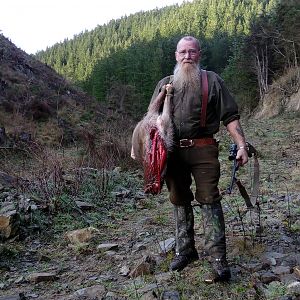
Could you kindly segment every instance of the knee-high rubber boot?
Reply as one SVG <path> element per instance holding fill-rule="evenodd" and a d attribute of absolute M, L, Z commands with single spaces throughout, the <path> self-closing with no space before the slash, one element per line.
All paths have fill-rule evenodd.
<path fill-rule="evenodd" d="M 205 280 L 206 283 L 211 283 L 218 281 L 228 281 L 231 276 L 229 267 L 227 262 L 226 255 L 226 247 L 225 226 L 224 217 L 222 207 L 220 202 L 215 203 L 202 205 L 202 209 L 204 225 L 205 246 L 205 250 L 210 257 L 210 261 L 213 271 Z"/>
<path fill-rule="evenodd" d="M 175 237 L 176 243 L 176 255 L 170 265 L 170 270 L 175 271 L 180 271 L 193 261 L 199 259 L 197 251 L 195 248 L 194 233 L 194 220 L 193 209 L 191 205 L 181 206 L 174 205 L 174 212 L 176 231 Z"/>

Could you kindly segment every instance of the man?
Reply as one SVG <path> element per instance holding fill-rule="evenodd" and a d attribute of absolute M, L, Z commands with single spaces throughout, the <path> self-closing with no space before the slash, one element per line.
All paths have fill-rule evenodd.
<path fill-rule="evenodd" d="M 220 121 L 224 124 L 233 139 L 238 146 L 237 159 L 241 167 L 248 161 L 245 138 L 240 124 L 237 105 L 225 86 L 222 80 L 215 72 L 207 71 L 208 89 L 207 109 L 201 105 L 204 93 L 203 72 L 199 66 L 201 55 L 200 42 L 192 36 L 185 36 L 178 42 L 175 54 L 177 63 L 173 75 L 162 79 L 157 85 L 151 101 L 155 99 L 165 85 L 171 83 L 174 89 L 171 118 L 174 126 L 174 146 L 168 158 L 166 182 L 170 195 L 170 200 L 174 206 L 174 212 L 176 228 L 176 255 L 170 266 L 170 270 L 179 271 L 195 260 L 199 259 L 194 240 L 194 218 L 191 203 L 194 197 L 190 188 L 193 176 L 196 186 L 195 198 L 200 204 L 202 209 L 205 232 L 205 252 L 209 257 L 213 272 L 205 281 L 209 283 L 219 281 L 227 281 L 231 276 L 226 257 L 226 247 L 224 218 L 221 203 L 221 196 L 218 189 L 218 183 L 220 176 L 220 167 L 218 159 L 218 147 L 213 135 L 219 131 Z"/>

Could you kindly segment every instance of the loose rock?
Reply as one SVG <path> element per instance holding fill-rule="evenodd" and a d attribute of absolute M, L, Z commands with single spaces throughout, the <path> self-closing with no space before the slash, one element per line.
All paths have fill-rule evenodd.
<path fill-rule="evenodd" d="M 45 272 L 41 273 L 33 273 L 28 276 L 28 280 L 35 283 L 47 281 L 53 281 L 57 279 L 59 279 L 58 278 L 55 273 L 48 273 Z"/>

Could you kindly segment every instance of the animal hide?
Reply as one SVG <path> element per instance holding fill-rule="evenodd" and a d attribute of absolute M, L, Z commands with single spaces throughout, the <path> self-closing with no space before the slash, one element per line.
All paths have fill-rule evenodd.
<path fill-rule="evenodd" d="M 131 157 L 141 162 L 144 170 L 144 189 L 145 193 L 157 194 L 160 193 L 163 185 L 167 166 L 167 153 L 171 150 L 173 142 L 173 128 L 170 114 L 171 112 L 171 102 L 173 89 L 171 85 L 167 85 L 160 93 L 157 97 L 149 106 L 148 111 L 144 118 L 138 123 L 133 133 Z M 159 113 L 162 102 L 163 104 L 163 108 L 162 113 Z"/>

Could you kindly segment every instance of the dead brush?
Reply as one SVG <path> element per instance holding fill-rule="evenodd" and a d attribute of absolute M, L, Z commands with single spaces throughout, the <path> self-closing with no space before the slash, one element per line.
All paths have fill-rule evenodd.
<path fill-rule="evenodd" d="M 31 179 L 30 181 L 31 183 L 28 187 L 29 192 L 38 196 L 40 203 L 41 207 L 47 208 L 51 211 L 55 211 L 59 209 L 59 204 L 58 200 L 59 196 L 63 194 L 66 188 L 66 182 L 63 177 L 64 173 L 64 165 L 63 158 L 56 153 L 47 148 L 42 148 L 38 152 L 34 152 L 35 158 L 35 166 L 32 170 L 30 175 Z"/>
<path fill-rule="evenodd" d="M 100 135 L 94 133 L 90 131 L 83 131 L 83 139 L 85 142 L 85 148 L 84 153 L 81 159 L 83 164 L 87 167 L 93 167 L 99 169 L 111 169 L 119 165 L 125 161 L 130 159 L 129 151 L 130 147 L 130 143 L 128 141 L 128 135 L 124 134 L 124 132 L 119 133 L 113 128 L 108 129 L 108 127 L 102 131 Z"/>
<path fill-rule="evenodd" d="M 227 199 L 224 199 L 229 212 L 232 216 L 229 225 L 230 230 L 232 237 L 236 238 L 239 237 L 240 242 L 240 246 L 244 251 L 249 249 L 249 247 L 253 249 L 257 248 L 261 243 L 261 232 L 263 228 L 261 218 L 261 209 L 258 203 L 255 208 L 250 209 L 246 208 L 241 208 L 241 199 L 238 197 L 232 197 L 231 201 L 227 201 Z"/>

